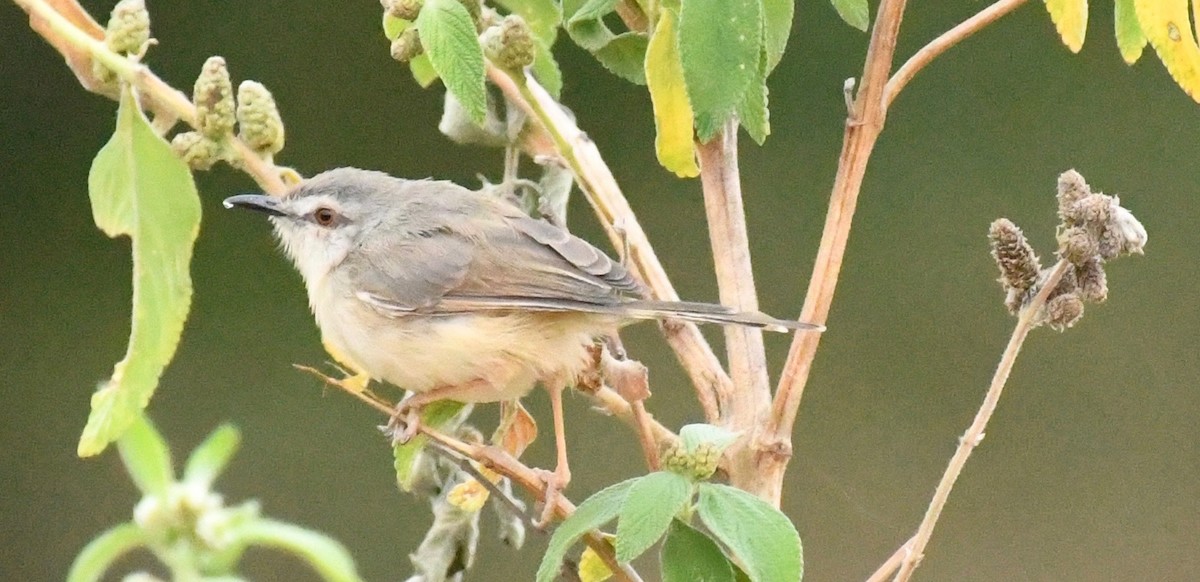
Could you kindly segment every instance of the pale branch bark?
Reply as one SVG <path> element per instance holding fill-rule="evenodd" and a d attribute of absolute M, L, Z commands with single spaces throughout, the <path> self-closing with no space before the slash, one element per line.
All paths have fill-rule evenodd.
<path fill-rule="evenodd" d="M 188 97 L 159 78 L 147 67 L 123 55 L 111 51 L 104 42 L 93 37 L 61 14 L 43 0 L 13 0 L 30 15 L 31 19 L 40 18 L 47 24 L 43 27 L 33 27 L 61 52 L 68 46 L 86 52 L 94 59 L 113 71 L 123 80 L 137 89 L 140 95 L 151 101 L 155 109 L 177 118 L 196 128 L 196 109 Z M 266 194 L 281 195 L 288 190 L 279 174 L 279 169 L 262 158 L 236 136 L 229 136 L 230 143 L 241 160 L 242 169 L 253 178 Z M 70 56 L 64 52 L 63 56 L 70 62 Z"/>
<path fill-rule="evenodd" d="M 895 73 L 887 83 L 884 93 L 884 108 L 889 108 L 895 98 L 919 71 L 951 47 L 1024 4 L 1028 0 L 998 0 L 998 1 L 964 21 L 927 44 L 911 56 Z"/>
<path fill-rule="evenodd" d="M 880 4 L 868 49 L 861 83 L 846 125 L 842 150 L 821 241 L 800 319 L 807 322 L 822 324 L 826 322 L 842 265 L 853 216 L 869 157 L 884 123 L 886 111 L 883 95 L 892 61 L 906 0 L 883 0 Z M 796 333 L 776 392 L 768 425 L 757 448 L 763 452 L 760 456 L 760 476 L 771 490 L 771 496 L 778 504 L 784 473 L 791 455 L 791 435 L 800 402 L 822 334 Z"/>
<path fill-rule="evenodd" d="M 619 250 L 628 245 L 630 256 L 625 258 L 649 288 L 655 298 L 663 300 L 680 300 L 638 220 L 592 140 L 575 124 L 557 102 L 528 74 L 513 76 L 489 64 L 488 77 L 511 100 L 536 119 L 552 138 L 560 155 L 574 174 L 577 182 L 599 219 L 614 247 Z M 711 422 L 715 422 L 719 414 L 717 395 L 732 392 L 732 382 L 695 323 L 669 322 L 663 326 L 665 336 L 691 380 L 706 417 Z"/>
<path fill-rule="evenodd" d="M 740 180 L 737 140 L 739 123 L 735 119 L 728 122 L 711 141 L 696 145 L 699 161 L 711 247 L 721 303 L 742 311 L 758 311 L 758 301 L 754 281 Z M 757 473 L 754 450 L 749 444 L 756 441 L 757 432 L 770 409 L 770 384 L 761 329 L 727 325 L 724 329 L 730 372 L 735 390 L 720 401 L 722 425 L 745 433 L 745 438 L 727 452 L 725 468 L 733 485 L 760 496 L 768 495 Z"/>
<path fill-rule="evenodd" d="M 1035 326 L 1036 319 L 1047 300 L 1072 264 L 1062 258 L 1053 268 L 1039 292 L 1022 311 L 1005 350 L 1001 358 L 983 402 L 970 426 L 959 440 L 958 445 L 939 483 L 923 520 L 910 544 L 906 544 L 905 555 L 893 582 L 907 582 L 921 559 L 943 508 L 955 483 L 972 452 L 980 443 L 984 437 L 987 425 L 996 408 L 1021 348 L 1028 334 Z"/>

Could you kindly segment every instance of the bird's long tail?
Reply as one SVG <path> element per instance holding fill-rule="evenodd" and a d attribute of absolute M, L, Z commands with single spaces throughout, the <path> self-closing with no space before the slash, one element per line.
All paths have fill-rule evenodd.
<path fill-rule="evenodd" d="M 700 323 L 709 323 L 723 325 L 739 325 L 759 328 L 769 331 L 785 333 L 798 330 L 805 331 L 824 331 L 824 326 L 793 320 L 778 319 L 761 312 L 738 312 L 724 305 L 695 302 L 679 302 L 648 300 L 636 300 L 620 304 L 621 311 L 636 319 L 676 319 Z"/>

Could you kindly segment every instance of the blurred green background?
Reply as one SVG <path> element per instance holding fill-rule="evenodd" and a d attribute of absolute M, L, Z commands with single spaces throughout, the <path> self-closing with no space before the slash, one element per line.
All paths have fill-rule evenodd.
<path fill-rule="evenodd" d="M 1011 329 L 984 236 L 991 220 L 1005 215 L 1024 227 L 1044 255 L 1053 250 L 1055 176 L 1074 166 L 1098 189 L 1119 194 L 1150 231 L 1147 255 L 1110 266 L 1110 298 L 1064 335 L 1038 329 L 1027 343 L 987 437 L 954 490 L 918 575 L 923 580 L 1182 580 L 1200 577 L 1200 337 L 1197 208 L 1200 108 L 1172 83 L 1151 52 L 1133 69 L 1123 64 L 1114 45 L 1110 4 L 1096 1 L 1083 54 L 1073 56 L 1060 44 L 1040 2 L 1032 2 L 931 64 L 896 101 L 868 171 L 835 304 L 800 414 L 784 501 L 804 540 L 807 581 L 863 579 L 913 533 L 953 447 L 975 412 Z M 92 225 L 85 184 L 90 160 L 112 130 L 115 104 L 81 90 L 56 53 L 29 29 L 18 7 L 0 8 L 0 348 L 0 580 L 61 580 L 76 552 L 97 532 L 129 517 L 137 496 L 114 454 L 81 461 L 74 453 L 92 390 L 124 352 L 129 322 L 130 266 L 127 241 L 107 239 Z M 290 367 L 326 362 L 301 284 L 260 218 L 221 210 L 222 197 L 254 188 L 248 177 L 223 167 L 197 176 L 205 214 L 192 270 L 197 290 L 182 344 L 149 409 L 180 457 L 220 422 L 232 421 L 244 431 L 244 447 L 217 487 L 232 501 L 258 497 L 267 514 L 318 528 L 347 544 L 368 580 L 402 580 L 429 519 L 427 503 L 397 492 L 378 414 Z M 388 54 L 377 2 L 157 2 L 150 3 L 155 38 L 148 63 L 174 86 L 187 89 L 207 56 L 224 55 L 236 80 L 258 79 L 274 91 L 289 131 L 281 161 L 309 174 L 345 164 L 477 185 L 476 173 L 499 178 L 500 153 L 452 145 L 437 133 L 441 90 L 422 91 Z M 789 50 L 770 82 L 773 135 L 762 149 L 743 137 L 742 169 L 757 279 L 764 309 L 782 317 L 798 313 L 824 216 L 845 120 L 841 81 L 860 74 L 867 37 L 840 22 L 826 1 L 801 1 Z M 698 182 L 675 180 L 654 161 L 652 117 L 646 91 L 617 80 L 566 41 L 556 50 L 567 72 L 564 98 L 603 152 L 684 297 L 704 301 L 716 297 Z M 635 442 L 627 429 L 572 397 L 568 403 L 575 500 L 643 469 Z M 630 349 L 652 369 L 652 412 L 670 427 L 700 419 L 691 391 L 653 325 L 629 331 Z M 535 533 L 520 553 L 499 546 L 487 515 L 481 553 L 469 580 L 529 579 L 547 538 Z M 911 4 L 897 53 L 903 57 L 987 4 L 957 1 Z M 298 562 L 261 550 L 248 555 L 245 572 L 258 580 L 314 579 Z M 582 236 L 602 241 L 590 210 L 575 200 L 571 224 Z M 552 465 L 552 439 L 542 438 L 528 454 L 532 463 Z M 771 336 L 768 349 L 777 371 L 789 340 Z M 548 427 L 547 399 L 536 392 L 527 404 Z M 103 21 L 113 2 L 87 2 Z"/>

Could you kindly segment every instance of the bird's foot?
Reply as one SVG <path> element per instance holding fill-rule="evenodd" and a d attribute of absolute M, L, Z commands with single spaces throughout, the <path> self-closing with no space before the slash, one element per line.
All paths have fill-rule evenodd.
<path fill-rule="evenodd" d="M 397 404 L 393 413 L 384 429 L 385 434 L 392 438 L 393 446 L 407 443 L 416 435 L 420 428 L 420 405 L 411 404 L 407 399 Z"/>
<path fill-rule="evenodd" d="M 539 529 L 545 529 L 554 519 L 559 500 L 570 481 L 570 475 L 559 470 L 553 471 L 542 469 L 534 469 L 540 479 L 545 485 L 543 500 L 543 505 L 540 517 L 534 522 L 534 526 Z"/>

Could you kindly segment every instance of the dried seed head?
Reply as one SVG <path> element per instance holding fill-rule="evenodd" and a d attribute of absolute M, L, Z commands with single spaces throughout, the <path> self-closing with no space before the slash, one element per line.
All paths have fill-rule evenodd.
<path fill-rule="evenodd" d="M 1094 228 L 1098 228 L 1109 222 L 1113 209 L 1116 205 L 1112 197 L 1102 194 L 1089 194 L 1076 202 L 1071 208 L 1069 218 L 1069 224 L 1081 225 Z"/>
<path fill-rule="evenodd" d="M 390 15 L 410 22 L 415 21 L 424 3 L 424 0 L 391 0 L 385 7 Z"/>
<path fill-rule="evenodd" d="M 1091 193 L 1089 186 L 1081 175 L 1073 169 L 1065 172 L 1058 177 L 1057 196 L 1059 204 L 1059 216 L 1064 221 L 1070 221 L 1071 210 L 1075 203 Z"/>
<path fill-rule="evenodd" d="M 1078 296 L 1073 293 L 1067 293 L 1049 300 L 1044 307 L 1044 321 L 1048 326 L 1057 331 L 1063 331 L 1072 326 L 1082 317 L 1084 309 L 1083 303 Z"/>
<path fill-rule="evenodd" d="M 196 109 L 197 129 L 211 139 L 220 140 L 231 134 L 235 123 L 235 108 L 230 77 L 224 58 L 217 56 L 207 59 L 194 86 L 193 99 Z"/>
<path fill-rule="evenodd" d="M 284 147 L 285 139 L 284 126 L 272 95 L 262 84 L 252 81 L 244 81 L 239 86 L 237 100 L 237 118 L 239 126 L 239 137 L 250 147 L 260 154 L 272 155 L 279 152 Z"/>
<path fill-rule="evenodd" d="M 425 51 L 420 41 L 419 33 L 416 28 L 408 28 L 401 33 L 391 44 L 390 51 L 392 58 L 400 62 L 408 62 Z"/>
<path fill-rule="evenodd" d="M 105 43 L 113 52 L 138 54 L 150 38 L 150 22 L 149 15 L 143 0 L 121 0 L 114 8 L 107 24 Z"/>
<path fill-rule="evenodd" d="M 1019 228 L 1008 219 L 998 219 L 990 226 L 989 235 L 993 256 L 1001 272 L 1000 280 L 1006 289 L 1012 289 L 1021 292 L 1031 289 L 1036 282 L 1041 268 L 1039 259 Z"/>
<path fill-rule="evenodd" d="M 1074 265 L 1081 265 L 1098 255 L 1098 243 L 1096 239 L 1086 228 L 1074 226 L 1061 231 L 1058 238 L 1059 242 L 1059 255 Z"/>
<path fill-rule="evenodd" d="M 1078 294 L 1082 300 L 1095 303 L 1102 303 L 1106 300 L 1108 292 L 1103 260 L 1095 257 L 1076 268 L 1076 276 L 1078 283 Z"/>
<path fill-rule="evenodd" d="M 177 134 L 171 141 L 172 150 L 194 170 L 209 170 L 221 157 L 221 145 L 215 141 L 198 132 L 190 131 Z"/>
<path fill-rule="evenodd" d="M 510 15 L 503 18 L 498 25 L 488 28 L 481 36 L 485 54 L 492 62 L 502 69 L 508 71 L 520 71 L 533 63 L 536 53 L 536 47 L 530 28 L 520 16 Z"/>

